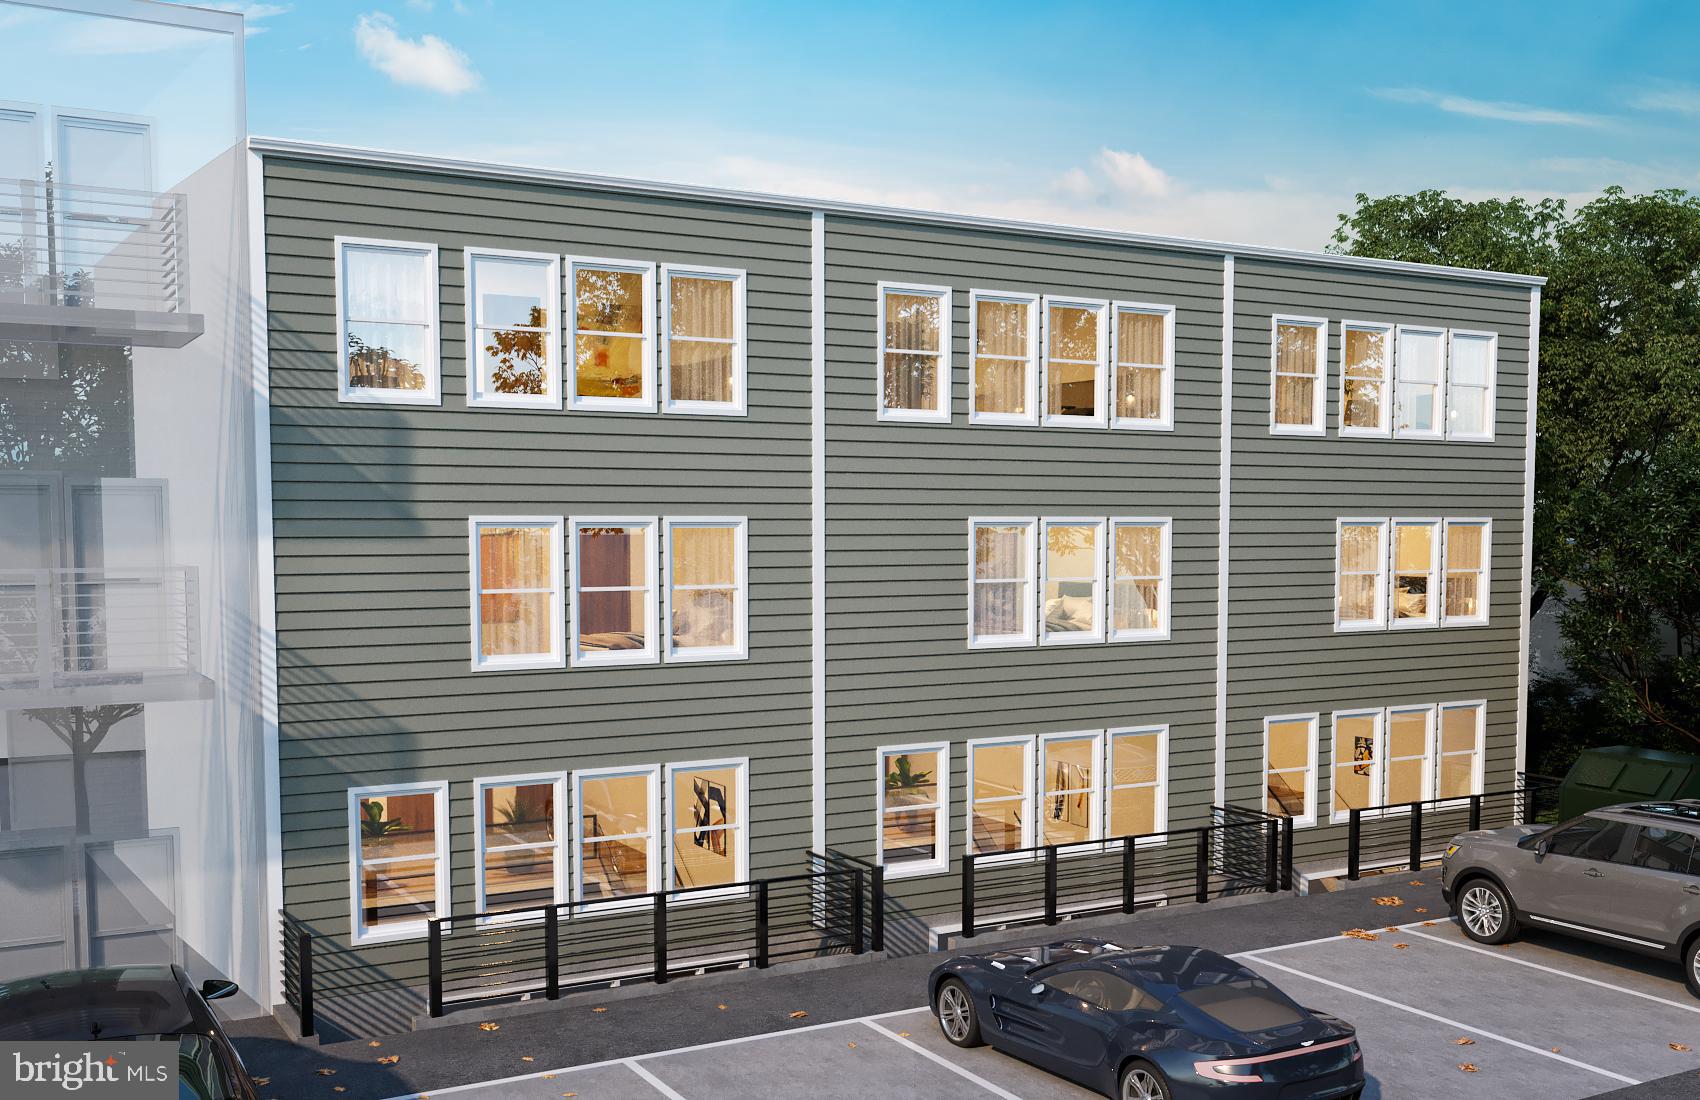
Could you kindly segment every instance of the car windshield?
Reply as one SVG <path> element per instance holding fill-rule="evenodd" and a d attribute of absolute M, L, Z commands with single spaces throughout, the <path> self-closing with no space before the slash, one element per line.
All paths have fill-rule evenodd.
<path fill-rule="evenodd" d="M 175 1035 L 190 1031 L 194 1024 L 185 999 L 170 971 L 149 966 L 42 975 L 0 985 L 0 1041 L 26 1041 L 107 1040 L 133 1036 Z"/>
<path fill-rule="evenodd" d="M 1306 1018 L 1306 1014 L 1288 998 L 1266 982 L 1255 978 L 1240 978 L 1226 983 L 1197 987 L 1179 993 L 1181 999 L 1218 1022 L 1240 1032 L 1257 1032 L 1296 1023 Z"/>

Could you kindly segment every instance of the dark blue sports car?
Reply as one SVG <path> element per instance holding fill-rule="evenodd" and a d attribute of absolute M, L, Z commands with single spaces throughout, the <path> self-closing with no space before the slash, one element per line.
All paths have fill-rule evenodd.
<path fill-rule="evenodd" d="M 1301 1007 L 1257 974 L 1212 950 L 1183 946 L 1122 947 L 1099 939 L 1083 938 L 953 958 L 932 971 L 929 998 L 946 1039 L 961 1048 L 987 1044 L 1121 1100 L 1170 1100 L 1230 1096 L 1251 1100 L 1347 1100 L 1363 1093 L 1364 1071 L 1354 1028 L 1333 1016 Z"/>

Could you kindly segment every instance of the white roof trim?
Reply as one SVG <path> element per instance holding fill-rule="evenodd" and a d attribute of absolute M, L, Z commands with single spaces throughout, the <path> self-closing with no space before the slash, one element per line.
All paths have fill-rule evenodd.
<path fill-rule="evenodd" d="M 1544 286 L 1546 277 L 1340 255 L 1330 253 L 1145 234 L 837 201 L 598 175 L 522 165 L 493 163 L 369 148 L 268 137 L 249 138 L 249 149 L 262 155 L 318 159 L 464 175 L 703 199 L 735 204 L 875 217 L 951 225 L 969 228 L 1131 244 L 1211 254 L 1261 258 L 1520 286 Z"/>

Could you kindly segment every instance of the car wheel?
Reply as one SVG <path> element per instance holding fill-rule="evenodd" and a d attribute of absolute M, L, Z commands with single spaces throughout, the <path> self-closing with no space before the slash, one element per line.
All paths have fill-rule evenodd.
<path fill-rule="evenodd" d="M 958 1047 L 969 1048 L 982 1045 L 976 1006 L 964 982 L 953 978 L 942 983 L 936 997 L 935 1010 L 941 1029 L 947 1041 Z"/>
<path fill-rule="evenodd" d="M 1507 893 L 1492 881 L 1483 877 L 1468 881 L 1459 892 L 1455 910 L 1467 936 L 1478 942 L 1493 945 L 1508 943 L 1516 938 L 1518 931 L 1513 906 Z"/>
<path fill-rule="evenodd" d="M 1700 933 L 1689 940 L 1683 955 L 1684 977 L 1688 988 L 1696 997 L 1700 997 Z"/>
<path fill-rule="evenodd" d="M 1172 1100 L 1172 1094 L 1162 1072 L 1148 1062 L 1134 1061 L 1122 1069 L 1117 1095 L 1120 1100 Z"/>

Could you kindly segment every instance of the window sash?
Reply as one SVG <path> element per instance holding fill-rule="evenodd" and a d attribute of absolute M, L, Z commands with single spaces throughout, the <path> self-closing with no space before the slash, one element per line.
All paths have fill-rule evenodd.
<path fill-rule="evenodd" d="M 1389 544 L 1389 584 L 1390 602 L 1387 619 L 1392 629 L 1408 629 L 1438 626 L 1440 587 L 1437 582 L 1440 552 L 1441 520 L 1426 518 L 1396 518 L 1391 521 Z M 1402 568 L 1399 561 L 1400 533 L 1406 530 L 1424 530 L 1427 538 L 1427 561 L 1424 570 Z M 1401 580 L 1406 579 L 1421 579 L 1423 613 L 1419 615 L 1401 615 Z M 1404 603 L 1408 608 L 1416 604 L 1413 594 L 1407 594 Z"/>
<path fill-rule="evenodd" d="M 438 248 L 435 244 L 339 236 L 333 239 L 337 341 L 338 401 L 345 403 L 366 403 L 439 405 L 441 398 L 441 366 L 440 362 Z M 359 325 L 406 329 L 419 333 L 420 361 L 414 365 L 422 379 L 418 388 L 359 385 L 354 382 L 349 362 L 351 329 Z M 420 285 L 416 288 L 423 310 L 423 316 L 386 316 L 359 308 L 347 260 L 351 253 L 380 253 L 384 252 L 418 259 Z"/>
<path fill-rule="evenodd" d="M 664 770 L 665 827 L 667 835 L 665 889 L 691 889 L 690 893 L 670 899 L 670 903 L 682 904 L 748 894 L 749 877 L 747 824 L 749 820 L 747 757 L 668 764 Z M 681 778 L 729 771 L 733 773 L 733 789 L 727 793 L 732 805 L 726 822 L 716 825 L 677 824 L 678 807 L 676 803 Z M 726 836 L 725 851 L 731 859 L 731 882 L 690 887 L 678 885 L 680 838 L 701 836 L 711 834 Z"/>
<path fill-rule="evenodd" d="M 1447 371 L 1447 342 L 1445 329 L 1416 326 L 1397 326 L 1395 340 L 1395 416 L 1394 435 L 1400 437 L 1436 439 L 1443 438 L 1445 426 L 1444 389 Z M 1425 351 L 1433 363 L 1422 372 L 1418 373 L 1417 364 Z"/>
<path fill-rule="evenodd" d="M 1135 835 L 1118 829 L 1115 819 L 1115 792 L 1126 790 L 1153 790 L 1153 834 L 1163 834 L 1167 828 L 1168 751 L 1168 730 L 1166 726 L 1143 727 L 1106 731 L 1103 771 L 1105 826 L 1103 835 L 1107 838 Z M 1116 748 L 1119 742 L 1144 738 L 1155 738 L 1155 776 L 1150 780 L 1117 782 L 1115 770 Z M 1165 837 L 1158 835 L 1140 841 L 1141 846 L 1153 846 L 1167 842 Z"/>
<path fill-rule="evenodd" d="M 968 764 L 966 791 L 968 805 L 966 825 L 965 851 L 981 857 L 981 861 L 1014 851 L 1034 847 L 1035 815 L 1033 811 L 1034 793 L 1034 753 L 1035 739 L 1030 736 L 969 741 L 966 747 Z M 1008 748 L 1019 749 L 1021 759 L 1019 773 L 1020 789 L 1008 795 L 982 796 L 978 793 L 981 776 L 980 752 Z M 1005 847 L 982 847 L 977 829 L 977 811 L 984 806 L 1004 807 L 1011 805 L 1018 807 L 1022 814 L 1019 831 L 1012 844 Z"/>
<path fill-rule="evenodd" d="M 563 519 L 558 517 L 514 516 L 473 516 L 468 519 L 471 611 L 471 667 L 473 671 L 514 670 L 532 668 L 559 668 L 563 663 L 563 636 L 564 632 L 561 564 Z M 483 531 L 493 528 L 519 528 L 548 531 L 550 585 L 546 587 L 483 587 Z M 490 625 L 485 622 L 483 598 L 492 595 L 548 595 L 548 649 L 527 653 L 485 655 L 483 644 Z"/>
<path fill-rule="evenodd" d="M 1171 630 L 1172 541 L 1172 520 L 1167 517 L 1124 517 L 1110 519 L 1107 566 L 1109 589 L 1109 641 L 1161 640 L 1169 638 Z M 1124 574 L 1120 570 L 1119 537 L 1122 530 L 1155 530 L 1158 535 L 1158 573 Z M 1123 610 L 1123 586 L 1131 583 L 1152 585 L 1156 590 L 1153 606 L 1145 609 L 1155 611 L 1157 620 L 1156 626 L 1121 628 L 1117 626 Z"/>
<path fill-rule="evenodd" d="M 1445 427 L 1447 439 L 1490 442 L 1495 438 L 1496 422 L 1495 396 L 1497 380 L 1498 333 L 1455 329 L 1448 333 L 1448 369 Z M 1481 346 L 1484 367 L 1481 381 L 1460 380 L 1458 347 L 1460 343 L 1470 347 Z M 1477 394 L 1479 417 L 1475 424 L 1457 423 L 1461 404 L 1456 398 L 1463 393 Z"/>
<path fill-rule="evenodd" d="M 448 840 L 449 832 L 447 782 L 350 788 L 347 793 L 348 805 L 351 939 L 355 945 L 418 938 L 427 934 L 429 920 L 450 915 Z M 432 800 L 431 850 L 390 856 L 366 856 L 364 851 L 361 804 L 366 800 L 395 798 L 413 795 L 429 795 Z M 365 884 L 367 869 L 411 864 L 432 866 L 432 908 L 429 915 L 367 923 L 367 912 L 383 906 L 368 903 Z"/>
<path fill-rule="evenodd" d="M 467 332 L 465 359 L 467 378 L 467 397 L 469 406 L 494 407 L 545 407 L 559 409 L 562 405 L 560 360 L 561 356 L 560 323 L 561 281 L 558 255 L 471 247 L 464 249 Z M 542 326 L 526 324 L 498 325 L 486 319 L 478 283 L 479 261 L 536 269 L 538 298 L 546 311 L 548 323 Z M 536 333 L 542 338 L 543 393 L 501 393 L 485 383 L 484 349 L 497 333 Z"/>
<path fill-rule="evenodd" d="M 1343 790 L 1342 773 L 1350 770 L 1366 779 L 1363 813 L 1376 808 L 1383 804 L 1385 756 L 1385 707 L 1366 710 L 1335 712 L 1332 718 L 1333 733 L 1332 742 L 1330 798 L 1331 820 L 1337 822 L 1348 821 L 1350 808 L 1341 804 Z M 1369 754 L 1368 762 L 1361 762 L 1355 756 L 1344 751 L 1345 723 L 1363 719 L 1371 720 L 1368 747 Z M 1367 771 L 1357 772 L 1359 767 Z M 1355 754 L 1355 743 L 1351 748 Z"/>
<path fill-rule="evenodd" d="M 1040 573 L 1040 603 L 1043 614 L 1038 626 L 1040 645 L 1063 645 L 1101 642 L 1105 639 L 1104 598 L 1105 548 L 1106 520 L 1099 518 L 1047 517 L 1041 520 L 1039 549 Z M 1051 531 L 1058 528 L 1083 528 L 1091 532 L 1091 572 L 1059 574 L 1052 570 L 1050 547 Z M 1088 600 L 1088 609 L 1092 617 L 1090 630 L 1053 629 L 1052 622 L 1063 623 L 1074 619 L 1074 613 L 1080 609 L 1077 604 L 1072 610 L 1062 600 Z M 1053 614 L 1049 592 L 1053 581 L 1074 585 L 1090 584 L 1090 595 L 1083 597 L 1058 595 L 1055 599 L 1057 606 Z"/>
<path fill-rule="evenodd" d="M 1489 622 L 1491 611 L 1491 576 L 1492 524 L 1490 519 L 1449 519 L 1445 521 L 1440 609 L 1443 625 L 1450 626 L 1484 625 Z M 1479 530 L 1479 561 L 1475 567 L 1465 567 L 1453 564 L 1454 532 L 1463 529 Z M 1466 614 L 1452 614 L 1449 609 L 1454 600 L 1454 577 L 1469 577 L 1473 586 L 1476 610 Z"/>
<path fill-rule="evenodd" d="M 474 780 L 474 799 L 475 905 L 478 912 L 490 914 L 483 918 L 483 923 L 504 923 L 519 920 L 535 920 L 535 916 L 490 911 L 492 905 L 489 886 L 490 856 L 517 852 L 548 851 L 552 853 L 551 876 L 551 904 L 563 904 L 566 899 L 566 876 L 568 857 L 568 842 L 564 793 L 565 776 L 562 772 L 518 776 L 479 778 Z M 491 843 L 488 835 L 491 823 L 486 816 L 486 792 L 492 788 L 551 787 L 553 806 L 551 825 L 556 839 L 532 842 Z"/>
<path fill-rule="evenodd" d="M 1034 645 L 1035 617 L 1034 582 L 1037 520 L 1033 517 L 974 517 L 969 520 L 968 644 L 970 648 L 992 648 Z M 1021 532 L 1021 544 L 1018 553 L 1021 573 L 1007 577 L 980 577 L 979 534 L 981 528 L 1018 528 Z M 1020 628 L 1016 631 L 989 633 L 982 631 L 980 594 L 982 589 L 1016 585 Z"/>
<path fill-rule="evenodd" d="M 1432 739 L 1435 748 L 1433 774 L 1433 793 L 1436 798 L 1464 797 L 1482 793 L 1484 772 L 1485 715 L 1486 701 L 1476 701 L 1443 703 L 1439 705 Z M 1445 729 L 1447 714 L 1462 712 L 1471 714 L 1472 742 L 1467 749 L 1446 750 Z M 1446 762 L 1459 758 L 1467 758 L 1470 768 L 1468 788 L 1466 794 L 1447 795 L 1444 791 L 1446 776 Z"/>
<path fill-rule="evenodd" d="M 1341 325 L 1341 385 L 1339 409 L 1339 430 L 1341 435 L 1383 437 L 1390 435 L 1390 414 L 1395 384 L 1395 342 L 1394 326 L 1372 322 L 1342 320 Z M 1362 361 L 1354 363 L 1351 357 L 1354 334 L 1381 337 L 1381 361 L 1378 373 L 1365 370 Z M 1373 409 L 1373 420 L 1368 423 L 1355 423 L 1355 410 Z"/>
<path fill-rule="evenodd" d="M 744 270 L 668 265 L 660 267 L 662 313 L 661 332 L 661 372 L 664 408 L 667 412 L 713 415 L 745 415 L 747 411 L 747 274 Z M 677 397 L 673 391 L 673 352 L 675 341 L 694 344 L 712 344 L 732 348 L 730 398 L 723 402 Z M 673 283 L 675 279 L 724 281 L 732 284 L 730 328 L 733 334 L 729 337 L 713 337 L 674 333 Z"/>
<path fill-rule="evenodd" d="M 656 517 L 574 517 L 571 526 L 571 546 L 569 556 L 571 579 L 571 601 L 570 612 L 572 636 L 568 652 L 570 664 L 575 667 L 656 662 L 659 658 L 660 648 L 657 643 L 657 634 L 661 627 L 657 610 L 657 550 L 655 539 L 659 524 Z M 619 585 L 588 585 L 584 583 L 583 531 L 596 528 L 625 530 L 629 538 L 632 532 L 641 531 L 643 536 L 640 583 Z M 618 593 L 642 594 L 642 604 L 638 620 L 643 626 L 643 645 L 629 649 L 609 648 L 605 649 L 585 648 L 584 596 Z M 613 634 L 630 633 L 630 630 L 609 632 Z"/>
<path fill-rule="evenodd" d="M 1004 291 L 971 290 L 969 302 L 970 394 L 969 423 L 1032 425 L 1038 423 L 1040 331 L 1038 296 Z M 981 303 L 1020 307 L 1025 328 L 1022 354 L 995 353 L 982 350 L 985 335 L 980 324 Z M 1020 368 L 1019 396 L 1022 407 L 1020 411 L 1004 409 L 981 410 L 983 391 L 980 367 L 982 362 L 1000 364 L 1018 364 Z"/>
<path fill-rule="evenodd" d="M 663 829 L 661 819 L 661 767 L 654 765 L 589 769 L 572 772 L 572 898 L 579 914 L 584 915 L 647 907 L 652 903 L 640 894 L 659 893 L 662 870 L 658 845 Z M 586 783 L 597 780 L 638 776 L 645 780 L 644 803 L 645 827 L 642 831 L 592 836 L 586 836 L 585 823 L 587 803 L 584 792 Z M 587 897 L 589 870 L 594 861 L 600 871 L 600 861 L 593 859 L 592 850 L 605 845 L 626 844 L 634 840 L 642 842 L 645 881 L 641 892 L 615 893 L 595 898 Z"/>
<path fill-rule="evenodd" d="M 1380 629 L 1385 628 L 1388 602 L 1389 520 L 1385 518 L 1344 517 L 1337 520 L 1335 546 L 1336 561 L 1335 580 L 1335 630 L 1339 632 Z M 1367 569 L 1347 567 L 1346 533 L 1348 528 L 1362 528 L 1376 530 L 1376 542 L 1372 558 L 1373 566 Z M 1372 618 L 1347 618 L 1348 578 L 1373 577 Z"/>
<path fill-rule="evenodd" d="M 1174 349 L 1176 313 L 1174 306 L 1116 301 L 1113 305 L 1113 321 L 1111 339 L 1111 355 L 1114 366 L 1111 382 L 1111 428 L 1146 430 L 1173 428 Z M 1122 358 L 1122 324 L 1126 318 L 1153 316 L 1161 318 L 1160 352 L 1155 362 Z M 1124 372 L 1144 373 L 1154 370 L 1158 372 L 1155 398 L 1159 408 L 1154 416 L 1124 415 L 1122 411 L 1127 405 Z"/>
<path fill-rule="evenodd" d="M 882 281 L 877 284 L 876 338 L 877 360 L 876 418 L 880 420 L 924 422 L 949 422 L 951 415 L 950 337 L 953 320 L 951 289 L 947 287 Z M 938 347 L 934 349 L 900 347 L 888 342 L 888 311 L 890 300 L 894 296 L 938 299 Z M 888 395 L 898 393 L 887 374 L 892 356 L 931 360 L 932 400 L 930 406 L 889 404 Z"/>
<path fill-rule="evenodd" d="M 748 576 L 747 517 L 669 517 L 663 520 L 665 591 L 662 624 L 666 639 L 666 660 L 676 662 L 745 659 L 748 655 Z M 693 529 L 728 530 L 732 532 L 732 578 L 729 582 L 677 583 L 674 579 L 676 565 L 675 532 Z M 689 602 L 679 598 L 682 593 L 733 590 L 733 605 L 730 611 L 732 639 L 728 644 L 698 646 L 680 645 L 676 640 L 675 615 L 688 610 Z"/>
<path fill-rule="evenodd" d="M 948 868 L 950 856 L 949 837 L 949 795 L 951 779 L 948 743 L 939 743 L 881 748 L 876 753 L 876 782 L 878 814 L 876 833 L 876 862 L 885 868 L 888 879 L 941 873 Z M 933 795 L 930 801 L 889 804 L 886 775 L 887 761 L 899 756 L 932 756 L 935 762 L 932 778 Z M 927 858 L 890 860 L 886 844 L 887 822 L 920 813 L 930 813 L 932 817 L 932 855 Z"/>
<path fill-rule="evenodd" d="M 1104 427 L 1108 424 L 1107 408 L 1108 319 L 1109 305 L 1108 301 L 1047 295 L 1042 298 L 1043 316 L 1043 331 L 1041 335 L 1042 383 L 1041 423 L 1050 426 Z M 1052 339 L 1056 316 L 1059 310 L 1085 311 L 1093 317 L 1094 356 L 1089 359 L 1052 355 Z M 1071 383 L 1058 381 L 1053 386 L 1055 367 L 1079 367 L 1090 366 L 1093 372 L 1090 393 L 1093 403 L 1090 415 L 1059 411 L 1053 398 L 1061 393 L 1060 387 Z"/>
<path fill-rule="evenodd" d="M 653 262 L 569 257 L 566 261 L 567 314 L 570 319 L 572 341 L 567 399 L 569 409 L 600 409 L 639 411 L 653 411 L 655 407 L 656 266 Z M 581 271 L 591 272 L 636 274 L 641 276 L 640 331 L 635 333 L 608 331 L 582 327 L 579 318 L 579 275 Z M 640 374 L 640 393 L 635 396 L 586 395 L 580 393 L 583 387 L 579 369 L 579 347 L 581 339 L 606 339 L 617 342 L 636 342 L 638 347 L 638 367 Z"/>
<path fill-rule="evenodd" d="M 1326 402 L 1328 325 L 1326 319 L 1276 314 L 1271 318 L 1270 385 L 1270 423 L 1272 433 L 1320 435 L 1324 432 L 1323 417 Z M 1289 356 L 1287 365 L 1283 366 L 1282 329 L 1311 331 L 1314 345 L 1307 359 L 1296 365 Z M 1303 389 L 1282 385 L 1282 379 L 1301 380 L 1310 382 L 1308 402 L 1303 399 Z"/>
<path fill-rule="evenodd" d="M 1263 803 L 1267 813 L 1291 817 L 1295 828 L 1316 825 L 1317 793 L 1317 748 L 1319 713 L 1269 716 L 1264 719 L 1262 781 L 1264 786 Z M 1288 729 L 1298 725 L 1303 728 L 1305 762 L 1303 767 L 1278 766 L 1271 749 L 1273 732 L 1277 726 Z M 1304 782 L 1299 813 L 1295 813 L 1278 799 L 1271 784 L 1273 777 L 1300 776 Z"/>
<path fill-rule="evenodd" d="M 1035 824 L 1037 833 L 1036 843 L 1040 846 L 1081 844 L 1102 839 L 1103 814 L 1104 731 L 1070 731 L 1041 735 L 1038 745 L 1039 776 L 1037 785 L 1039 801 Z M 1084 785 L 1074 784 L 1054 785 L 1051 778 L 1055 773 L 1051 752 L 1053 745 L 1084 744 L 1090 772 Z M 1054 836 L 1049 826 L 1054 812 L 1060 812 L 1071 825 L 1084 825 L 1084 835 L 1070 840 L 1060 830 Z M 1056 760 L 1057 765 L 1067 765 L 1068 761 L 1060 756 Z M 1058 800 L 1057 807 L 1053 811 L 1052 800 Z M 1085 807 L 1079 804 L 1084 795 Z"/>

